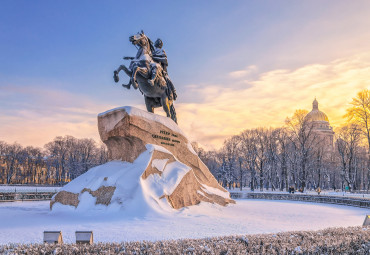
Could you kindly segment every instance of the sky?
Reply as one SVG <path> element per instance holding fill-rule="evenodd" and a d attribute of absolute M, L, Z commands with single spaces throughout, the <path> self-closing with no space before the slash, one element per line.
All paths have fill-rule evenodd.
<path fill-rule="evenodd" d="M 142 30 L 153 40 L 162 38 L 169 62 L 168 72 L 177 90 L 178 98 L 175 103 L 179 126 L 187 134 L 189 139 L 197 142 L 206 149 L 219 149 L 225 139 L 248 128 L 284 126 L 284 120 L 298 109 L 311 110 L 314 97 L 319 101 L 319 109 L 326 113 L 332 126 L 337 127 L 344 123 L 343 115 L 358 92 L 370 86 L 370 2 L 361 0 L 355 1 L 306 0 L 222 1 L 215 0 L 191 1 L 74 1 L 70 0 L 41 1 L 1 0 L 0 5 L 0 141 L 41 147 L 58 136 L 70 135 L 80 138 L 92 138 L 98 142 L 97 114 L 119 106 L 133 106 L 145 110 L 144 98 L 139 91 L 125 89 L 113 81 L 113 71 L 121 64 L 130 64 L 121 57 L 136 55 L 136 48 L 128 41 L 128 37 Z M 128 77 L 121 73 L 121 81 L 127 83 Z M 157 108 L 155 112 L 164 116 L 163 109 Z"/>

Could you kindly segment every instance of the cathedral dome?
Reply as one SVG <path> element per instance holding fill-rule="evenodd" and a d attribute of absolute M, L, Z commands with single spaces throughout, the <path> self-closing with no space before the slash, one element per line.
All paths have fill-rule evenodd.
<path fill-rule="evenodd" d="M 315 100 L 313 102 L 313 107 L 312 111 L 307 114 L 305 118 L 306 118 L 310 121 L 324 121 L 329 122 L 329 120 L 326 114 L 318 109 L 318 102 L 315 97 Z"/>

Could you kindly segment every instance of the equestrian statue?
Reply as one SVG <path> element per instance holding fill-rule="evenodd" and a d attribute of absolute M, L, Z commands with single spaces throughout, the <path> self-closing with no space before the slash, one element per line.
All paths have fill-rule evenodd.
<path fill-rule="evenodd" d="M 122 70 L 130 77 L 129 84 L 122 84 L 123 88 L 130 89 L 131 85 L 135 89 L 139 89 L 144 96 L 147 111 L 154 113 L 154 108 L 160 107 L 162 106 L 168 117 L 177 123 L 176 112 L 173 104 L 177 97 L 176 91 L 172 82 L 168 75 L 167 70 L 168 63 L 166 54 L 163 48 L 163 42 L 158 38 L 154 44 L 142 31 L 139 33 L 129 37 L 129 41 L 138 49 L 137 53 L 135 57 L 124 57 L 125 60 L 131 60 L 129 67 L 128 69 L 125 65 L 120 65 L 117 70 L 114 71 L 114 81 L 118 83 L 119 79 L 118 73 Z"/>

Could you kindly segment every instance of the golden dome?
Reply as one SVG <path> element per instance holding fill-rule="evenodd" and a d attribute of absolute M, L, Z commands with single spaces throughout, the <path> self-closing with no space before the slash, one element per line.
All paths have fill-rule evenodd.
<path fill-rule="evenodd" d="M 318 102 L 315 97 L 315 100 L 313 102 L 313 107 L 312 111 L 307 114 L 305 118 L 306 118 L 310 121 L 324 121 L 329 122 L 327 115 L 318 109 Z"/>

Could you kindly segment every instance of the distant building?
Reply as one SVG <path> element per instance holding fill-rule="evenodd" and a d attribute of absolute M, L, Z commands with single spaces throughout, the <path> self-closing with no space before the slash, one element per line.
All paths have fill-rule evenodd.
<path fill-rule="evenodd" d="M 312 131 L 318 138 L 318 139 L 323 147 L 325 155 L 326 154 L 331 154 L 334 150 L 333 144 L 334 138 L 334 134 L 335 134 L 332 127 L 330 126 L 328 117 L 327 116 L 324 112 L 320 111 L 318 107 L 318 102 L 315 97 L 312 106 L 313 104 L 312 111 L 307 114 L 305 118 L 312 124 Z"/>

